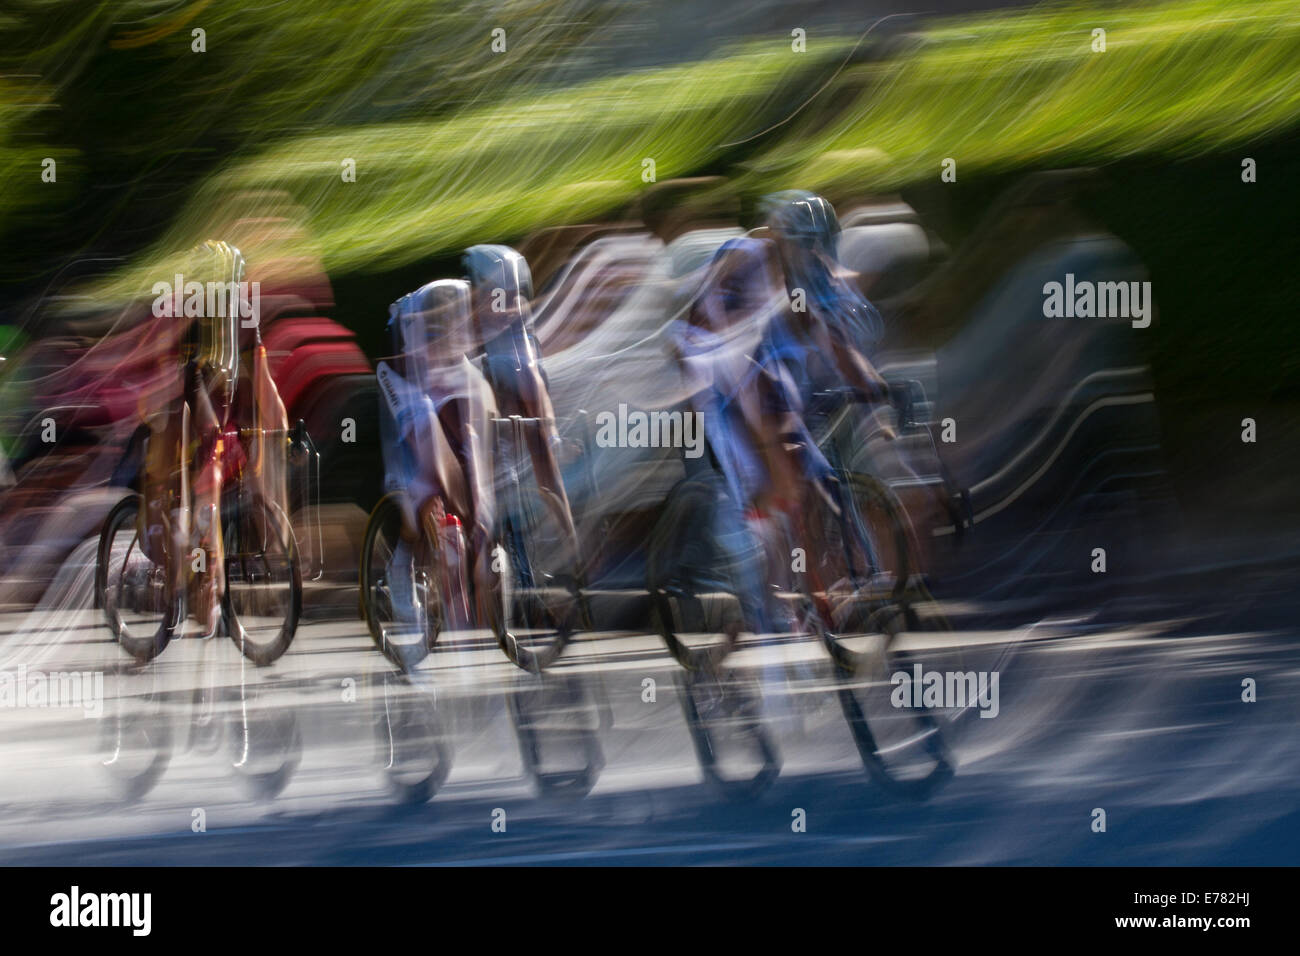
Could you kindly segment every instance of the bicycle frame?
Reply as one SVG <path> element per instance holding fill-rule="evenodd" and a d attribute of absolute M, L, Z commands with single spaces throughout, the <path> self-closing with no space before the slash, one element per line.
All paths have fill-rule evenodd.
<path fill-rule="evenodd" d="M 506 518 L 509 538 L 513 553 L 511 557 L 520 576 L 521 583 L 528 588 L 535 588 L 536 584 L 521 533 L 516 523 L 510 516 L 524 514 L 523 488 L 520 472 L 526 449 L 525 425 L 541 428 L 543 422 L 539 419 L 513 415 L 503 418 L 492 418 L 492 422 L 497 431 L 495 446 L 497 460 L 501 461 L 504 456 L 500 454 L 503 433 L 508 436 L 512 453 L 505 468 L 507 489 L 512 494 Z"/>
<path fill-rule="evenodd" d="M 556 422 L 552 419 L 512 415 L 489 419 L 497 430 L 495 445 L 497 462 L 506 461 L 504 471 L 509 510 L 505 514 L 509 528 L 509 536 L 522 564 L 519 569 L 522 583 L 527 587 L 536 587 L 537 583 L 522 540 L 522 532 L 511 517 L 524 514 L 525 510 L 523 469 L 525 460 L 529 454 L 527 433 L 529 429 L 543 431 L 554 428 Z M 508 446 L 512 452 L 508 457 L 501 454 L 501 449 Z"/>
<path fill-rule="evenodd" d="M 863 549 L 872 567 L 867 572 L 880 568 L 880 557 L 872 536 L 851 504 L 851 495 L 848 499 L 839 491 L 844 487 L 848 474 L 841 449 L 840 435 L 849 418 L 850 409 L 856 404 L 868 404 L 864 401 L 855 402 L 849 390 L 838 390 L 834 392 L 818 393 L 824 395 L 834 394 L 840 398 L 840 406 L 834 413 L 824 437 L 818 444 L 823 451 L 840 484 L 829 490 L 835 495 L 835 504 L 842 527 L 847 530 Z M 844 539 L 846 564 L 852 580 L 858 580 L 858 574 L 852 549 L 848 545 L 847 535 Z"/>
<path fill-rule="evenodd" d="M 895 425 L 899 438 L 924 436 L 924 445 L 937 469 L 934 473 L 896 479 L 890 482 L 892 488 L 937 488 L 945 498 L 945 502 L 954 515 L 955 529 L 958 535 L 973 526 L 974 522 L 966 493 L 961 489 L 940 454 L 934 433 L 935 423 L 931 418 L 918 416 L 918 410 L 929 407 L 921 381 L 913 379 L 889 381 L 890 402 L 895 412 Z M 838 396 L 841 400 L 840 407 L 832 413 L 831 424 L 825 431 L 825 440 L 835 441 L 847 419 L 850 406 L 859 402 L 847 388 L 815 393 L 820 397 Z M 839 452 L 837 441 L 833 447 Z"/>

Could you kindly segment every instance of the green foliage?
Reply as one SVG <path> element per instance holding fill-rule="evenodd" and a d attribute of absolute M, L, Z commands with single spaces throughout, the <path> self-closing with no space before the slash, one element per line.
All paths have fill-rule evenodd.
<path fill-rule="evenodd" d="M 820 117 L 808 118 L 750 167 L 753 188 L 789 184 L 832 192 L 894 187 L 938 176 L 943 157 L 957 159 L 959 176 L 1021 168 L 1109 162 L 1136 155 L 1192 156 L 1294 128 L 1300 109 L 1300 86 L 1294 66 L 1300 62 L 1300 8 L 1291 3 L 1198 1 L 1144 7 L 1095 9 L 1077 6 L 1013 16 L 986 17 L 931 30 L 915 53 L 845 71 L 841 82 L 860 91 L 829 125 Z M 1106 30 L 1106 52 L 1092 51 L 1093 28 Z"/>
<path fill-rule="evenodd" d="M 1149 156 L 1195 156 L 1294 129 L 1300 110 L 1300 7 L 1276 0 L 1183 0 L 1141 7 L 1074 5 L 932 22 L 917 39 L 882 58 L 845 63 L 857 38 L 819 39 L 805 55 L 794 55 L 785 36 L 753 42 L 705 61 L 578 82 L 568 71 L 582 45 L 600 43 L 601 6 L 590 0 L 495 3 L 412 0 L 323 0 L 291 8 L 249 0 L 207 2 L 16 0 L 0 29 L 0 232 L 12 235 L 68 197 L 38 190 L 40 157 L 60 157 L 60 190 L 80 189 L 83 208 L 107 205 L 87 184 L 123 183 L 111 201 L 162 217 L 125 267 L 94 290 L 108 301 L 144 294 L 178 252 L 227 228 L 250 204 L 273 198 L 302 229 L 280 253 L 320 254 L 331 273 L 388 270 L 480 241 L 510 239 L 538 228 L 611 214 L 643 190 L 642 159 L 653 158 L 659 180 L 732 165 L 748 193 L 798 186 L 839 196 L 937 179 L 943 157 L 957 159 L 959 176 Z M 508 28 L 508 52 L 490 53 L 490 31 L 498 21 Z M 208 53 L 189 53 L 193 28 L 205 29 Z M 1106 52 L 1091 49 L 1093 28 L 1106 29 Z M 356 160 L 356 182 L 342 181 L 344 159 Z M 112 235 L 111 215 L 96 226 Z M 728 145 L 766 131 L 740 148 Z"/>

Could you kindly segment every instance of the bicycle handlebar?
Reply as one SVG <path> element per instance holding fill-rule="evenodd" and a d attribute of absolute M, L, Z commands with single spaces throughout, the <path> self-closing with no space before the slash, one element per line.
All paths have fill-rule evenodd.
<path fill-rule="evenodd" d="M 251 426 L 237 428 L 237 434 L 242 439 L 250 439 L 262 435 L 276 436 L 283 435 L 295 442 L 309 442 L 309 436 L 305 428 L 305 423 L 300 420 L 289 428 L 261 429 Z"/>
<path fill-rule="evenodd" d="M 813 398 L 842 398 L 847 404 L 872 404 L 883 399 L 895 403 L 900 400 L 911 396 L 912 390 L 910 381 L 902 380 L 883 380 L 876 394 L 868 394 L 858 387 L 851 385 L 843 385 L 830 389 L 814 391 Z"/>

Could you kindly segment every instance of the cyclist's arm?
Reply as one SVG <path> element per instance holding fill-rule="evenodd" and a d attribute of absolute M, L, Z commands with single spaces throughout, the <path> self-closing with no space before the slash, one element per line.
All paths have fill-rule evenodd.
<path fill-rule="evenodd" d="M 843 333 L 842 329 L 832 326 L 819 318 L 814 318 L 813 337 L 819 347 L 829 354 L 844 383 L 868 400 L 879 401 L 887 395 L 887 384 L 871 362 Z"/>

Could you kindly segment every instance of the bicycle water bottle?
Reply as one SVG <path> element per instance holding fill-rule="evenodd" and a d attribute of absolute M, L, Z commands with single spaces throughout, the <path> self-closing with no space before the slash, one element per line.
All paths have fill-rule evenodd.
<path fill-rule="evenodd" d="M 456 515 L 448 513 L 443 518 L 439 532 L 442 561 L 442 587 L 448 618 L 446 625 L 448 630 L 465 630 L 470 624 L 468 569 L 466 539 L 460 519 Z"/>

